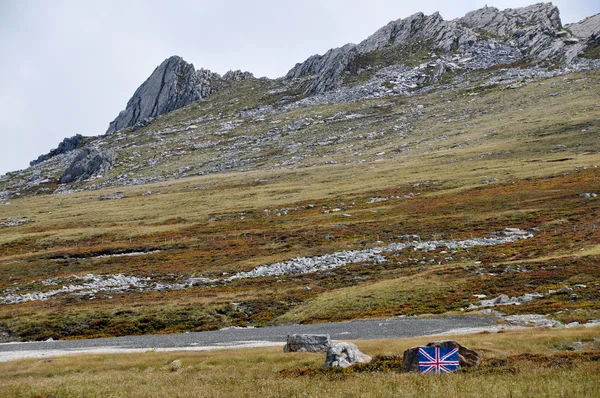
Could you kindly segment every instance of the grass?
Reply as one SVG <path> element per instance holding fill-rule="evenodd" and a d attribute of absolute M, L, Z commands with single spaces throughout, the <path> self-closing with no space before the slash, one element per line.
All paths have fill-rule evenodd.
<path fill-rule="evenodd" d="M 432 182 L 418 186 L 420 196 L 368 204 L 370 197 L 398 196 L 415 190 L 414 184 L 394 185 L 391 174 L 388 179 L 374 173 L 360 182 L 369 188 L 346 184 L 333 196 L 327 195 L 337 174 L 302 173 L 311 191 L 294 182 L 300 171 L 280 175 L 272 182 L 252 185 L 233 178 L 255 181 L 254 176 L 237 175 L 212 186 L 210 178 L 156 185 L 161 195 L 141 196 L 141 188 L 129 188 L 125 199 L 113 202 L 95 200 L 97 193 L 81 193 L 63 197 L 27 197 L 13 203 L 28 212 L 54 199 L 53 215 L 38 214 L 36 222 L 20 227 L 0 249 L 9 253 L 0 262 L 1 285 L 5 290 L 17 283 L 23 292 L 40 290 L 40 279 L 90 273 L 121 273 L 173 280 L 178 276 L 201 276 L 213 278 L 302 255 L 313 256 L 335 251 L 381 245 L 376 241 L 399 241 L 398 235 L 419 234 L 424 239 L 463 239 L 473 236 L 484 236 L 508 226 L 535 227 L 541 232 L 533 239 L 515 244 L 472 249 L 455 253 L 402 251 L 390 254 L 388 264 L 357 264 L 322 274 L 279 277 L 276 284 L 271 278 L 260 278 L 179 291 L 142 293 L 134 291 L 85 297 L 60 297 L 47 301 L 0 306 L 0 323 L 22 339 L 95 337 L 193 330 L 210 330 L 230 325 L 263 325 L 291 322 L 311 322 L 394 315 L 412 315 L 458 311 L 476 301 L 472 294 L 517 295 L 582 283 L 590 287 L 573 301 L 570 295 L 555 295 L 518 307 L 506 307 L 506 311 L 550 312 L 563 320 L 587 321 L 598 317 L 598 297 L 595 290 L 600 280 L 597 267 L 600 238 L 598 231 L 599 201 L 579 199 L 578 194 L 595 190 L 598 175 L 594 168 L 545 177 L 529 178 L 508 183 L 459 185 L 452 181 Z M 137 257 L 94 258 L 100 254 L 160 249 L 159 253 Z M 324 209 L 345 208 L 353 216 L 347 220 Z M 502 271 L 524 265 L 527 272 L 514 273 Z M 63 217 L 75 225 L 56 229 Z M 205 184 L 201 195 L 193 194 L 199 181 Z M 258 196 L 264 206 L 249 207 Z M 283 207 L 291 209 L 280 217 L 274 214 Z M 235 310 L 232 303 L 239 303 L 244 311 Z"/>
<path fill-rule="evenodd" d="M 259 396 L 264 397 L 337 397 L 430 396 L 441 393 L 449 397 L 472 397 L 489 396 L 502 397 L 538 395 L 550 397 L 595 397 L 600 391 L 600 384 L 596 375 L 600 369 L 598 360 L 599 338 L 598 328 L 514 331 L 494 334 L 480 334 L 455 337 L 460 343 L 481 353 L 484 359 L 481 369 L 442 376 L 433 376 L 401 373 L 395 370 L 320 372 L 325 355 L 304 353 L 283 353 L 280 347 L 272 348 L 228 350 L 201 352 L 152 352 L 141 354 L 82 355 L 39 359 L 32 359 L 0 363 L 0 379 L 5 397 L 162 397 L 166 396 L 231 397 Z M 423 344 L 436 339 L 428 338 L 362 341 L 357 342 L 362 351 L 372 355 L 396 357 L 409 347 Z M 305 369 L 304 376 L 297 376 L 295 369 Z"/>
<path fill-rule="evenodd" d="M 231 142 L 258 148 L 234 155 L 251 163 L 219 172 L 138 186 L 84 191 L 62 195 L 23 195 L 0 207 L 0 220 L 28 218 L 27 225 L 0 229 L 0 290 L 27 293 L 45 289 L 42 280 L 91 273 L 136 275 L 170 282 L 189 277 L 215 278 L 299 256 L 316 256 L 341 250 L 366 248 L 404 239 L 404 235 L 415 234 L 424 239 L 462 239 L 485 236 L 506 227 L 537 228 L 540 233 L 527 242 L 449 253 L 397 252 L 384 265 L 358 264 L 326 273 L 249 280 L 195 287 L 183 291 L 141 292 L 134 290 L 88 297 L 59 296 L 49 301 L 0 306 L 0 327 L 16 339 L 71 338 L 212 329 L 230 325 L 265 325 L 286 322 L 310 322 L 381 316 L 457 312 L 474 302 L 473 294 L 516 295 L 582 283 L 589 289 L 577 297 L 556 295 L 505 311 L 537 311 L 564 320 L 586 321 L 598 317 L 598 260 L 600 201 L 580 198 L 578 194 L 598 191 L 599 137 L 598 70 L 535 81 L 513 91 L 483 84 L 495 71 L 484 71 L 472 76 L 476 90 L 446 89 L 408 97 L 395 97 L 290 109 L 258 118 L 244 118 L 238 113 L 265 101 L 273 103 L 296 92 L 282 83 L 253 80 L 237 83 L 198 103 L 163 116 L 142 130 L 109 136 L 107 145 L 120 145 L 118 164 L 108 177 L 131 173 L 133 178 L 168 173 L 182 165 L 200 165 L 190 173 L 206 172 L 218 154 L 231 152 Z M 260 144 L 252 140 L 270 138 L 266 132 L 309 117 L 314 122 L 299 130 L 290 130 Z M 97 257 L 101 255 L 159 250 L 140 257 Z M 122 190 L 124 199 L 101 202 L 98 196 Z M 518 265 L 528 266 L 528 272 L 488 275 Z M 296 153 L 304 156 L 294 165 L 282 166 L 282 161 Z M 12 174 L 0 182 L 3 187 L 17 176 Z M 369 204 L 371 197 L 394 199 Z M 98 181 L 90 181 L 81 187 L 97 188 Z M 219 144 L 191 150 L 214 140 Z M 412 285 L 423 287 L 422 293 L 413 293 Z M 224 131 L 225 121 L 236 127 Z M 344 117 L 360 113 L 358 120 Z M 395 198 L 413 194 L 410 199 Z"/>

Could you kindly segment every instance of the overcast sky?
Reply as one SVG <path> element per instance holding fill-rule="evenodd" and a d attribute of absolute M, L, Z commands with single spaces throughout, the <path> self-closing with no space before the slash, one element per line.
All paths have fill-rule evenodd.
<path fill-rule="evenodd" d="M 231 69 L 249 70 L 257 76 L 281 77 L 292 67 L 312 55 L 349 42 L 358 43 L 390 21 L 406 17 L 420 11 L 428 15 L 438 10 L 445 19 L 453 19 L 487 4 L 502 9 L 532 5 L 532 0 L 497 1 L 491 0 L 474 1 L 328 0 L 287 1 L 283 0 L 94 0 L 0 0 L 0 174 L 27 167 L 29 161 L 57 146 L 63 138 L 79 134 L 88 136 L 104 134 L 109 124 L 125 106 L 135 90 L 163 60 L 172 55 L 179 55 L 198 68 L 203 67 L 222 74 Z M 553 2 L 560 8 L 563 25 L 600 12 L 600 2 L 596 0 L 561 0 Z"/>

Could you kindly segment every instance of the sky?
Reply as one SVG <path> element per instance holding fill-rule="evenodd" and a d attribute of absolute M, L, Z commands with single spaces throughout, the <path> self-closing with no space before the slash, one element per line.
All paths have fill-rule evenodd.
<path fill-rule="evenodd" d="M 29 161 L 57 146 L 62 139 L 77 134 L 88 136 L 104 134 L 109 124 L 126 105 L 133 93 L 162 61 L 172 55 L 178 55 L 198 68 L 205 68 L 221 74 L 231 69 L 248 70 L 258 77 L 280 78 L 296 64 L 315 54 L 349 43 L 358 43 L 392 20 L 407 17 L 417 12 L 428 14 L 439 11 L 444 19 L 453 19 L 486 5 L 501 9 L 528 6 L 536 1 L 509 0 L 455 1 L 422 0 L 418 1 L 380 0 L 168 0 L 0 0 L 0 174 L 28 167 Z M 600 2 L 596 0 L 559 0 L 552 2 L 559 7 L 563 24 L 577 21 L 600 12 Z"/>

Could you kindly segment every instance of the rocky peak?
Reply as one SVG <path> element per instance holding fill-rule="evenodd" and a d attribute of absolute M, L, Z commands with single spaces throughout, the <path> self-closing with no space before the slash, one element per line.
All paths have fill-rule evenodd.
<path fill-rule="evenodd" d="M 106 134 L 110 134 L 124 128 L 132 126 L 145 119 L 167 113 L 209 96 L 214 90 L 214 81 L 220 79 L 219 75 L 203 69 L 196 71 L 193 65 L 188 63 L 178 56 L 172 56 L 160 64 L 143 84 L 137 89 L 124 110 L 110 124 Z"/>

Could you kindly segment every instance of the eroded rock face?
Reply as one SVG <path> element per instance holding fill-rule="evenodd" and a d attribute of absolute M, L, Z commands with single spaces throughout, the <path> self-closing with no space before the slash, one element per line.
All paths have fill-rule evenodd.
<path fill-rule="evenodd" d="M 477 367 L 481 362 L 481 358 L 480 354 L 461 345 L 457 342 L 452 340 L 448 340 L 444 341 L 440 341 L 428 343 L 426 347 L 453 348 L 458 348 L 459 352 L 459 363 L 461 367 Z M 412 347 L 405 351 L 403 355 L 403 368 L 405 372 L 418 371 L 418 361 L 419 363 L 418 351 L 419 347 Z"/>
<path fill-rule="evenodd" d="M 81 181 L 85 180 L 95 175 L 102 174 L 112 168 L 116 157 L 114 151 L 106 149 L 97 149 L 83 148 L 75 157 L 69 167 L 65 170 L 60 179 L 60 183 L 64 184 Z"/>
<path fill-rule="evenodd" d="M 186 62 L 178 56 L 172 56 L 159 65 L 150 76 L 136 91 L 127 104 L 126 109 L 120 113 L 114 121 L 110 123 L 106 134 L 111 134 L 124 128 L 132 126 L 145 119 L 167 113 L 190 104 L 208 96 L 214 91 L 214 82 L 220 79 L 219 75 L 208 70 L 202 69 L 196 71 L 193 65 Z"/>
<path fill-rule="evenodd" d="M 284 347 L 284 352 L 327 352 L 332 343 L 329 335 L 303 334 L 294 334 L 292 335 L 288 335 L 287 339 L 287 343 Z"/>
<path fill-rule="evenodd" d="M 573 35 L 582 38 L 588 38 L 600 34 L 600 14 L 596 14 L 596 15 L 588 17 L 581 21 L 576 23 L 570 24 L 565 26 Z"/>
<path fill-rule="evenodd" d="M 351 343 L 347 343 L 338 343 L 331 345 L 327 352 L 325 366 L 346 368 L 356 363 L 369 363 L 372 359 L 370 356 L 363 353 L 359 350 L 355 344 Z"/>

